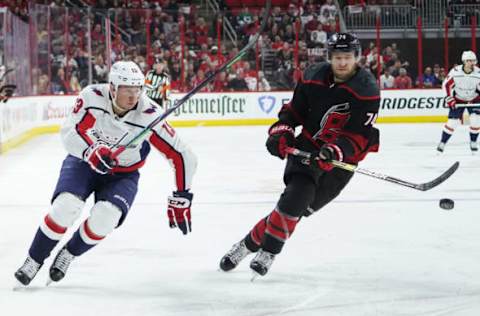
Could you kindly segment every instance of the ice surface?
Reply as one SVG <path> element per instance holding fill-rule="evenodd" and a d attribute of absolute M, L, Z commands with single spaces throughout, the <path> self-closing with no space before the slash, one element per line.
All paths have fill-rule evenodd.
<path fill-rule="evenodd" d="M 199 156 L 199 168 L 194 182 L 193 233 L 184 237 L 179 230 L 169 230 L 166 214 L 166 197 L 173 188 L 172 170 L 159 154 L 152 153 L 143 169 L 139 192 L 125 224 L 95 248 L 73 262 L 65 279 L 49 287 L 44 287 L 51 257 L 29 287 L 18 291 L 12 291 L 14 284 L 13 273 L 22 263 L 38 225 L 47 211 L 64 153 L 58 135 L 42 136 L 0 158 L 0 315 L 118 315 L 336 315 L 388 315 L 441 315 L 478 316 L 480 310 L 480 156 L 472 156 L 468 146 L 468 128 L 460 127 L 455 133 L 442 156 L 437 156 L 435 150 L 442 128 L 442 124 L 381 125 L 381 152 L 368 156 L 362 167 L 412 181 L 425 182 L 435 178 L 456 160 L 460 160 L 461 167 L 453 177 L 432 191 L 420 192 L 357 174 L 338 198 L 318 213 L 302 221 L 266 276 L 250 283 L 249 258 L 230 274 L 218 271 L 219 260 L 232 244 L 240 240 L 260 218 L 270 212 L 283 188 L 282 178 L 283 162 L 267 154 L 264 144 L 267 127 L 243 127 L 183 128 L 177 130 Z M 439 198 L 455 199 L 455 209 L 449 212 L 438 207 Z M 84 216 L 92 204 L 88 201 Z"/>

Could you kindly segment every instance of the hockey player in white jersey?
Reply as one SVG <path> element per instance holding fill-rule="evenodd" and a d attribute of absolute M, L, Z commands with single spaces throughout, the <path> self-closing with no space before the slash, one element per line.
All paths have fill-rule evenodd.
<path fill-rule="evenodd" d="M 87 198 L 94 192 L 95 201 L 89 216 L 58 253 L 51 266 L 49 273 L 51 281 L 58 281 L 63 278 L 72 260 L 92 248 L 123 223 L 136 195 L 139 176 L 138 169 L 143 166 L 152 145 L 170 161 L 174 169 L 176 184 L 176 189 L 168 200 L 167 213 L 170 227 L 178 227 L 184 235 L 191 231 L 190 207 L 193 195 L 190 191 L 193 176 L 197 164 L 195 155 L 179 138 L 174 129 L 165 122 L 156 125 L 145 140 L 134 148 L 128 148 L 115 159 L 112 154 L 116 144 L 123 144 L 133 138 L 146 126 L 161 114 L 159 109 L 143 92 L 144 76 L 137 65 L 130 61 L 119 61 L 114 64 L 109 74 L 109 84 L 89 85 L 79 94 L 72 111 L 61 130 L 61 136 L 63 144 L 68 153 L 62 165 L 59 178 L 52 199 L 52 205 L 37 231 L 29 250 L 28 256 L 24 263 L 15 273 L 16 279 L 25 286 L 29 284 L 66 231 L 80 215 Z"/>
<path fill-rule="evenodd" d="M 448 120 L 443 129 L 441 140 L 437 148 L 437 152 L 443 152 L 446 144 L 457 126 L 459 125 L 465 109 L 468 111 L 470 120 L 470 148 L 473 154 L 478 151 L 478 145 L 477 141 L 480 128 L 480 107 L 476 106 L 465 107 L 469 104 L 475 104 L 480 103 L 480 69 L 476 67 L 477 59 L 474 51 L 464 51 L 462 55 L 462 64 L 451 69 L 443 84 L 443 88 L 446 93 L 446 97 L 445 101 L 449 107 Z"/>

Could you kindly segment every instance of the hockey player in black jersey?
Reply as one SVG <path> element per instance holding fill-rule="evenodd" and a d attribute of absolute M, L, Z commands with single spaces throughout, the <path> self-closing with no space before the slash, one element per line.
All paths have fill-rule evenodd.
<path fill-rule="evenodd" d="M 279 120 L 270 127 L 266 147 L 271 154 L 287 161 L 283 179 L 286 186 L 273 210 L 258 222 L 241 241 L 235 244 L 229 252 L 221 259 L 220 268 L 224 271 L 233 270 L 248 254 L 257 253 L 249 265 L 252 270 L 261 275 L 266 275 L 276 255 L 280 253 L 286 241 L 293 233 L 300 219 L 312 214 L 337 197 L 353 176 L 351 172 L 335 168 L 328 162 L 332 159 L 354 164 L 364 159 L 367 153 L 377 151 L 379 144 L 379 131 L 373 127 L 379 108 L 380 95 L 374 76 L 356 65 L 362 51 L 357 37 L 348 33 L 338 33 L 333 35 L 328 42 L 328 62 L 311 66 L 304 73 L 302 79 L 297 85 L 291 102 L 283 106 L 278 116 Z M 312 153 L 315 159 L 307 160 L 287 154 L 287 147 L 295 147 Z M 299 135 L 295 137 L 296 127 L 302 127 Z"/>

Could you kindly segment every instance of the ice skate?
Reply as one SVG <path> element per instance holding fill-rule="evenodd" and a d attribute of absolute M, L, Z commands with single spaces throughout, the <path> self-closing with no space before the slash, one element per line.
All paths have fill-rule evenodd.
<path fill-rule="evenodd" d="M 60 250 L 50 268 L 49 275 L 50 279 L 46 282 L 48 286 L 52 281 L 57 282 L 64 278 L 70 264 L 76 256 L 72 255 L 65 247 Z"/>
<path fill-rule="evenodd" d="M 444 151 L 445 146 L 446 144 L 442 142 L 440 142 L 437 147 L 436 149 L 438 153 L 443 153 Z"/>
<path fill-rule="evenodd" d="M 473 141 L 471 141 L 470 144 L 470 148 L 473 155 L 475 155 L 478 151 L 478 143 Z"/>
<path fill-rule="evenodd" d="M 250 268 L 256 273 L 262 276 L 264 276 L 268 271 L 274 260 L 275 256 L 275 255 L 269 252 L 262 250 L 260 250 L 252 260 L 250 264 Z M 254 279 L 253 277 L 252 280 Z"/>
<path fill-rule="evenodd" d="M 231 249 L 223 256 L 220 262 L 220 266 L 221 270 L 225 271 L 229 271 L 233 269 L 248 255 L 252 252 L 247 248 L 245 243 L 244 240 L 241 241 L 233 245 Z"/>
<path fill-rule="evenodd" d="M 16 271 L 14 275 L 17 280 L 24 286 L 27 286 L 33 279 L 41 268 L 42 264 L 38 263 L 33 259 L 29 256 L 28 256 L 25 261 L 23 265 Z"/>

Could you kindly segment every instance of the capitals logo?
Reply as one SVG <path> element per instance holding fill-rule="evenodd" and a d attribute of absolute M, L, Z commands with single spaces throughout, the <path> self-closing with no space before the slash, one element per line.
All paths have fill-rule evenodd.
<path fill-rule="evenodd" d="M 274 107 L 276 102 L 276 98 L 272 96 L 262 96 L 258 98 L 258 104 L 261 110 L 266 113 L 268 114 L 272 111 Z"/>

